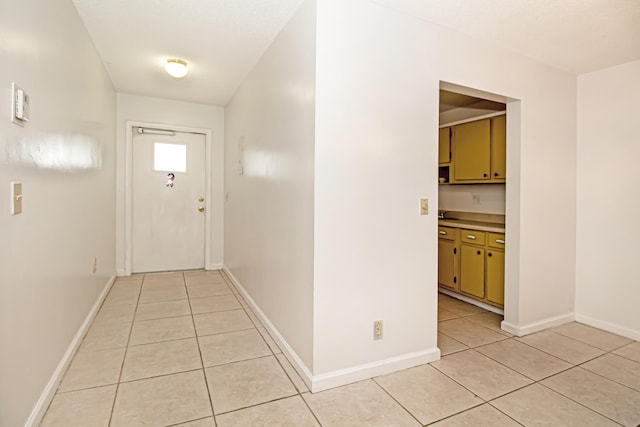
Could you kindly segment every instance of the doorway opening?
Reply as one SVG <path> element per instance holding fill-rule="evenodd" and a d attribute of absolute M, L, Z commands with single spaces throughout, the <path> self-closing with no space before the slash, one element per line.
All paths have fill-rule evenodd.
<path fill-rule="evenodd" d="M 453 350 L 478 345 L 474 339 L 486 331 L 487 338 L 504 332 L 505 317 L 517 315 L 517 304 L 511 304 L 517 294 L 517 281 L 510 280 L 508 263 L 514 263 L 511 235 L 512 228 L 507 229 L 514 208 L 509 208 L 511 179 L 515 180 L 513 189 L 518 188 L 519 170 L 511 169 L 512 164 L 507 155 L 516 140 L 506 129 L 514 129 L 513 119 L 519 120 L 519 107 L 516 111 L 509 105 L 517 100 L 441 81 L 439 103 L 438 226 L 438 344 L 444 356 Z M 512 242 L 517 245 L 518 235 Z"/>

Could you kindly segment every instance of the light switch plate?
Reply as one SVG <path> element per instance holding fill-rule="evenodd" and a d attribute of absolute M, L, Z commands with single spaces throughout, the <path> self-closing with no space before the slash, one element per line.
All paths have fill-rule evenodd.
<path fill-rule="evenodd" d="M 11 121 L 19 126 L 24 127 L 25 123 L 29 121 L 29 97 L 24 90 L 14 83 L 12 83 L 12 93 L 11 116 Z"/>
<path fill-rule="evenodd" d="M 11 203 L 11 214 L 14 215 L 22 213 L 22 182 L 11 182 L 11 196 L 12 200 Z"/>
<path fill-rule="evenodd" d="M 428 199 L 426 198 L 420 198 L 420 215 L 428 215 Z"/>

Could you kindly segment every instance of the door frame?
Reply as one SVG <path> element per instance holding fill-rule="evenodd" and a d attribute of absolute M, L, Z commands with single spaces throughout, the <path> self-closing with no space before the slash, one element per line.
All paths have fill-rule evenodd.
<path fill-rule="evenodd" d="M 125 221 L 124 225 L 125 243 L 124 247 L 125 257 L 125 276 L 132 275 L 132 233 L 133 211 L 132 181 L 133 167 L 133 127 L 146 127 L 161 130 L 202 134 L 205 138 L 205 240 L 204 269 L 208 270 L 212 269 L 211 258 L 212 247 L 211 230 L 212 165 L 212 131 L 209 129 L 145 122 L 127 120 L 125 123 L 125 168 L 124 172 L 125 178 Z"/>

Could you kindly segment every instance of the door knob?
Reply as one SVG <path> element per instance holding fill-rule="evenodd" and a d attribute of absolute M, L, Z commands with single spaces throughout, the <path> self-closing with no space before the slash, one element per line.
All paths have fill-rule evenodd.
<path fill-rule="evenodd" d="M 205 211 L 205 207 L 200 206 L 199 208 L 198 206 L 198 210 L 199 212 L 203 212 Z"/>

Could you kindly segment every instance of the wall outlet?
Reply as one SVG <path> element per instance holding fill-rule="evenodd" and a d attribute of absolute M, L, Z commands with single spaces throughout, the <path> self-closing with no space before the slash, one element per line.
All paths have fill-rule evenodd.
<path fill-rule="evenodd" d="M 98 261 L 97 257 L 94 257 L 93 262 L 93 264 L 92 271 L 94 275 L 97 271 L 98 267 Z"/>
<path fill-rule="evenodd" d="M 373 326 L 374 326 L 373 335 L 373 339 L 376 340 L 381 340 L 383 337 L 383 320 L 375 320 Z"/>

